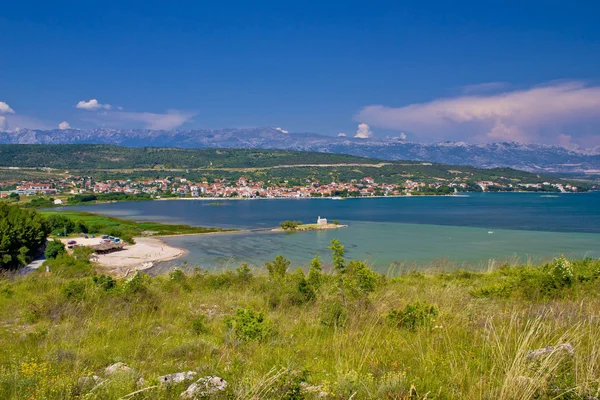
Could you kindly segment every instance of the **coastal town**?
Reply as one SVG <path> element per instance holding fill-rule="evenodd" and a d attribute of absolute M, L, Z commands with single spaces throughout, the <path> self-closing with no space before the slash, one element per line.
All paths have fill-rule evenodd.
<path fill-rule="evenodd" d="M 303 185 L 293 184 L 286 181 L 280 184 L 271 182 L 253 181 L 242 176 L 238 180 L 215 179 L 211 182 L 193 182 L 183 177 L 174 177 L 144 180 L 96 180 L 91 177 L 72 176 L 67 178 L 38 181 L 2 182 L 3 189 L 0 195 L 3 198 L 16 195 L 23 196 L 63 196 L 118 193 L 129 195 L 146 195 L 153 198 L 187 197 L 192 198 L 295 198 L 328 197 L 340 198 L 351 197 L 432 195 L 450 195 L 462 192 L 547 192 L 566 193 L 583 191 L 579 187 L 566 183 L 549 182 L 523 183 L 506 178 L 501 178 L 496 181 L 466 181 L 458 179 L 452 180 L 437 179 L 434 183 L 407 179 L 403 184 L 378 182 L 372 176 L 348 182 L 325 182 L 307 179 Z M 58 205 L 62 201 L 57 199 Z"/>

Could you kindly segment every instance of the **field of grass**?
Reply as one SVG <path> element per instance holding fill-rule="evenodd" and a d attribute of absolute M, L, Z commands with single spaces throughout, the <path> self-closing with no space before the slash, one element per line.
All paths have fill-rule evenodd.
<path fill-rule="evenodd" d="M 116 235 L 125 238 L 129 238 L 137 236 L 163 236 L 183 234 L 207 233 L 225 231 L 224 229 L 219 228 L 199 227 L 181 224 L 165 224 L 154 222 L 137 222 L 129 220 L 103 216 L 93 213 L 74 211 L 65 211 L 43 210 L 38 212 L 47 217 L 54 215 L 59 215 L 67 217 L 74 221 L 81 221 L 90 229 L 90 233 L 100 233 L 121 232 Z"/>
<path fill-rule="evenodd" d="M 128 280 L 99 279 L 90 262 L 65 256 L 50 262 L 50 273 L 38 272 L 26 277 L 10 276 L 0 277 L 0 399 L 116 399 L 121 398 L 176 399 L 190 383 L 159 386 L 157 376 L 182 371 L 195 371 L 200 376 L 216 375 L 228 381 L 227 391 L 216 394 L 216 398 L 257 399 L 593 399 L 600 395 L 600 261 L 590 260 L 571 262 L 561 259 L 540 267 L 504 267 L 492 272 L 412 273 L 396 277 L 377 276 L 362 264 L 334 257 L 332 272 L 321 274 L 318 261 L 312 261 L 310 273 L 287 271 L 286 259 L 273 260 L 265 271 L 252 271 L 243 265 L 236 271 L 217 273 L 197 272 L 186 276 L 179 271 L 158 278 L 138 275 Z M 114 362 L 124 362 L 135 371 L 115 377 L 96 387 L 83 387 L 78 378 L 95 374 L 104 377 L 103 369 Z M 545 354 L 531 355 L 530 351 L 563 344 L 572 345 L 548 350 Z"/>

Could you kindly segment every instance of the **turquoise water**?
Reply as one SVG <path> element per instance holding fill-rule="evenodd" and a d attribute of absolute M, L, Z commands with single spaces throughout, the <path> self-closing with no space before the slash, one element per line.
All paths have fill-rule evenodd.
<path fill-rule="evenodd" d="M 221 201 L 218 207 L 206 201 L 160 201 L 107 204 L 81 207 L 77 209 L 133 219 L 186 223 L 194 225 L 250 228 L 276 227 L 281 220 L 291 219 L 311 222 L 320 216 L 338 220 L 349 227 L 335 230 L 291 233 L 256 232 L 212 235 L 172 237 L 164 240 L 169 244 L 189 250 L 189 254 L 180 260 L 158 266 L 154 272 L 160 272 L 182 263 L 211 269 L 236 268 L 242 261 L 258 267 L 279 254 L 286 255 L 295 265 L 304 266 L 317 252 L 324 261 L 329 259 L 328 244 L 332 238 L 339 239 L 346 247 L 348 257 L 364 260 L 379 270 L 428 267 L 485 268 L 505 262 L 540 262 L 562 254 L 575 258 L 600 256 L 600 193 L 548 197 L 537 194 L 492 193 L 488 194 L 472 194 L 467 197 L 449 197 L 358 199 L 338 201 L 321 199 L 285 200 Z"/>

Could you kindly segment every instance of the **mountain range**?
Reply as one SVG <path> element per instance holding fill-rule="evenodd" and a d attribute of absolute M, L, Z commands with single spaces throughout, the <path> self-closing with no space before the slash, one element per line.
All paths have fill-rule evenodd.
<path fill-rule="evenodd" d="M 511 142 L 476 144 L 470 144 L 462 142 L 442 142 L 425 144 L 396 139 L 335 137 L 311 133 L 286 133 L 277 128 L 261 128 L 198 130 L 111 129 L 105 128 L 82 130 L 75 129 L 35 130 L 23 129 L 17 132 L 0 132 L 0 144 L 111 144 L 132 147 L 229 148 L 287 149 L 292 150 L 346 154 L 388 160 L 405 160 L 426 161 L 457 165 L 469 165 L 481 168 L 508 167 L 531 172 L 544 173 L 600 174 L 600 147 L 588 149 L 575 148 L 571 149 L 555 146 Z"/>

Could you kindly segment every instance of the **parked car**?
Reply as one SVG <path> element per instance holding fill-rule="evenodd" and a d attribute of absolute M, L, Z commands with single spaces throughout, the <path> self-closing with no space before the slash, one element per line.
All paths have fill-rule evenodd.
<path fill-rule="evenodd" d="M 116 243 L 120 242 L 121 239 L 119 238 L 114 238 L 114 242 Z"/>
<path fill-rule="evenodd" d="M 102 235 L 102 239 L 107 239 L 110 237 L 107 235 Z"/>
<path fill-rule="evenodd" d="M 81 244 L 76 245 L 80 247 L 84 247 L 84 244 L 83 244 L 79 243 Z"/>
<path fill-rule="evenodd" d="M 71 240 L 66 243 L 69 245 L 73 245 L 77 243 L 75 240 Z"/>
<path fill-rule="evenodd" d="M 72 249 L 73 247 L 73 245 L 68 245 L 67 247 L 68 249 Z"/>
<path fill-rule="evenodd" d="M 103 239 L 104 242 L 110 243 L 112 241 L 109 239 Z"/>
<path fill-rule="evenodd" d="M 86 239 L 89 237 L 87 236 L 89 235 L 85 234 L 82 236 Z"/>
<path fill-rule="evenodd" d="M 89 238 L 95 238 L 95 235 L 90 235 Z"/>

